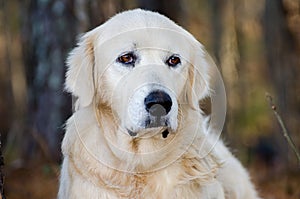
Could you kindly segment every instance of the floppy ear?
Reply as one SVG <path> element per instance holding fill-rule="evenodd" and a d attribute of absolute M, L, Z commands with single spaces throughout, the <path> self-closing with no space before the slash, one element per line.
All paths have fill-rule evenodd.
<path fill-rule="evenodd" d="M 209 55 L 204 49 L 200 43 L 196 50 L 196 54 L 192 66 L 189 71 L 190 81 L 190 94 L 187 95 L 189 104 L 195 109 L 201 111 L 202 114 L 206 116 L 207 120 L 206 127 L 205 125 L 206 132 L 214 131 L 216 136 L 221 133 L 224 124 L 226 113 L 226 96 L 225 89 L 221 75 L 217 67 L 212 59 Z"/>
<path fill-rule="evenodd" d="M 189 69 L 189 85 L 187 96 L 188 102 L 194 110 L 195 109 L 200 109 L 200 101 L 210 97 L 211 93 L 210 83 L 211 79 L 210 73 L 211 67 L 207 61 L 207 54 L 203 47 L 200 43 L 197 43 L 196 48 L 194 51 L 195 53 L 192 61 L 191 62 L 191 66 Z"/>
<path fill-rule="evenodd" d="M 94 59 L 94 42 L 95 38 L 94 29 L 82 36 L 76 47 L 71 51 L 67 59 L 67 67 L 68 67 L 66 75 L 65 88 L 67 91 L 71 93 L 79 99 L 77 103 L 80 107 L 87 106 L 92 103 L 95 91 L 95 86 L 93 81 Z"/>

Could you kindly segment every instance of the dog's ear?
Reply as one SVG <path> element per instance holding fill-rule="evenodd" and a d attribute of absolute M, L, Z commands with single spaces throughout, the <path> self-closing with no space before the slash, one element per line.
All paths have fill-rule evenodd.
<path fill-rule="evenodd" d="M 212 111 L 212 106 L 217 107 L 226 107 L 226 96 L 223 81 L 218 69 L 213 60 L 200 43 L 197 43 L 193 60 L 191 62 L 191 66 L 189 69 L 189 91 L 187 95 L 188 103 L 195 109 L 199 109 L 207 115 L 210 115 Z"/>
<path fill-rule="evenodd" d="M 189 104 L 193 109 L 197 109 L 197 111 L 200 107 L 200 103 L 201 101 L 209 98 L 211 94 L 211 90 L 210 86 L 211 76 L 210 71 L 212 67 L 211 68 L 210 63 L 207 62 L 207 54 L 203 47 L 200 43 L 197 43 L 197 44 L 194 50 L 195 53 L 191 61 L 190 60 L 191 65 L 188 72 L 189 74 L 187 98 Z"/>
<path fill-rule="evenodd" d="M 188 90 L 187 97 L 188 102 L 192 108 L 198 110 L 207 118 L 207 127 L 204 128 L 208 130 L 207 132 L 213 131 L 216 132 L 221 133 L 224 124 L 226 112 L 226 96 L 225 89 L 221 75 L 218 69 L 213 60 L 205 50 L 199 42 L 199 44 L 194 52 L 196 52 L 194 58 L 191 62 L 192 63 L 189 72 L 189 86 Z"/>
<path fill-rule="evenodd" d="M 94 63 L 95 65 L 94 56 L 94 50 L 95 32 L 93 29 L 92 31 L 85 33 L 80 39 L 77 45 L 70 53 L 67 59 L 67 67 L 68 67 L 66 75 L 65 88 L 68 92 L 72 93 L 78 100 L 77 104 L 81 107 L 87 106 L 92 103 L 95 91 L 95 86 L 93 81 Z"/>

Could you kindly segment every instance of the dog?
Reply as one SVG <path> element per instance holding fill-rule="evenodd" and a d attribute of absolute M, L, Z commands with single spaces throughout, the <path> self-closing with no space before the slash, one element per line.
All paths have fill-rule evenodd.
<path fill-rule="evenodd" d="M 66 90 L 76 97 L 75 111 L 66 123 L 66 131 L 62 144 L 63 161 L 58 194 L 59 199 L 101 198 L 106 199 L 136 198 L 159 199 L 175 198 L 186 199 L 255 199 L 259 198 L 247 172 L 218 137 L 218 130 L 210 124 L 214 112 L 220 116 L 212 99 L 210 116 L 205 114 L 200 104 L 204 99 L 209 99 L 218 94 L 216 67 L 204 48 L 192 35 L 169 19 L 159 13 L 138 9 L 119 13 L 100 26 L 84 34 L 75 48 L 71 52 L 67 60 L 68 67 L 65 84 Z"/>

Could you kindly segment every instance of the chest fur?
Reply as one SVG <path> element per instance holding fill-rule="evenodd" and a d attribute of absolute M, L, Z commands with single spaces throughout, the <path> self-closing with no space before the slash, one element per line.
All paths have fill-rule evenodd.
<path fill-rule="evenodd" d="M 77 173 L 78 170 L 84 171 L 75 167 L 77 165 L 70 165 L 69 169 L 75 171 L 73 178 L 79 178 L 77 186 L 82 186 L 88 180 L 91 185 L 92 183 L 93 190 L 86 190 L 88 195 L 90 191 L 94 196 L 96 191 L 99 198 L 124 198 L 140 199 L 145 198 L 154 199 L 161 198 L 159 199 L 176 198 L 201 198 L 209 192 L 209 195 L 221 193 L 221 188 L 216 179 L 217 167 L 207 167 L 205 162 L 213 160 L 209 160 L 201 161 L 196 158 L 185 157 L 164 168 L 155 172 L 140 174 L 128 173 L 119 171 L 105 167 L 100 167 L 92 169 L 85 173 Z M 219 189 L 220 191 L 215 191 Z"/>

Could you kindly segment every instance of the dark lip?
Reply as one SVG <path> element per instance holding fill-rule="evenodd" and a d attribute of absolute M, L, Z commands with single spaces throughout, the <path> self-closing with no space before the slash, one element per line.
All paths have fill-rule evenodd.
<path fill-rule="evenodd" d="M 132 131 L 128 129 L 127 130 L 130 136 L 134 137 L 138 134 L 137 133 Z"/>
<path fill-rule="evenodd" d="M 169 134 L 169 130 L 167 129 L 162 132 L 162 136 L 163 138 L 167 138 L 168 134 Z"/>

